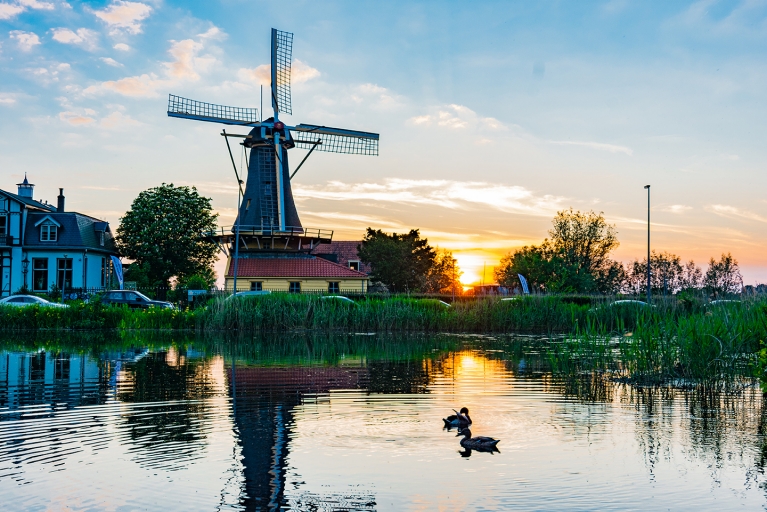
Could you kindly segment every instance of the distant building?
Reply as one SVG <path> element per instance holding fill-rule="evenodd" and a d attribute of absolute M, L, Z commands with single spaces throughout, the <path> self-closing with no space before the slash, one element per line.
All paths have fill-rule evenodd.
<path fill-rule="evenodd" d="M 318 245 L 311 254 L 332 262 L 364 273 L 368 275 L 372 272 L 370 265 L 361 261 L 358 252 L 358 248 L 362 241 L 333 241 L 329 243 Z"/>
<path fill-rule="evenodd" d="M 62 290 L 95 289 L 106 287 L 110 266 L 110 256 L 117 254 L 113 236 L 108 223 L 81 213 L 65 211 L 65 198 L 61 188 L 56 206 L 33 199 L 34 184 L 29 183 L 26 176 L 15 194 L 0 189 L 0 296 L 7 296 L 24 287 L 36 292 L 46 292 L 55 286 Z"/>
<path fill-rule="evenodd" d="M 260 291 L 264 290 L 296 293 L 307 292 L 342 293 L 366 293 L 369 277 L 364 273 L 326 259 L 307 254 L 256 254 L 237 258 L 237 291 Z M 233 287 L 234 267 L 234 259 L 229 257 L 225 281 L 225 288 L 231 291 Z"/>

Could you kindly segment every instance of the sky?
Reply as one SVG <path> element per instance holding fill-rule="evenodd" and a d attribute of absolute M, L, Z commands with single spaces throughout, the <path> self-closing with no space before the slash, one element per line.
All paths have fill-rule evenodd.
<path fill-rule="evenodd" d="M 233 225 L 237 199 L 236 184 L 220 125 L 172 118 L 166 116 L 168 93 L 219 104 L 260 108 L 260 86 L 268 83 L 270 28 L 293 32 L 292 116 L 280 116 L 289 124 L 316 124 L 381 133 L 379 157 L 314 153 L 291 182 L 303 226 L 333 230 L 336 240 L 360 240 L 367 227 L 399 232 L 418 228 L 432 245 L 452 251 L 464 272 L 463 283 L 492 282 L 492 269 L 505 253 L 545 239 L 556 211 L 569 208 L 601 212 L 616 227 L 620 244 L 613 257 L 627 263 L 646 254 L 647 192 L 643 186 L 651 184 L 652 248 L 693 260 L 705 270 L 709 259 L 730 251 L 739 262 L 746 285 L 767 281 L 765 167 L 767 163 L 767 0 L 663 2 L 659 1 L 313 2 L 214 1 L 120 1 L 0 0 L 0 189 L 14 191 L 26 172 L 35 187 L 35 198 L 55 203 L 59 187 L 64 187 L 68 208 L 108 220 L 114 230 L 138 192 L 165 183 L 194 186 L 212 201 L 221 225 Z M 293 167 L 304 157 L 304 149 L 290 152 Z M 242 150 L 236 149 L 237 166 L 243 165 Z"/>

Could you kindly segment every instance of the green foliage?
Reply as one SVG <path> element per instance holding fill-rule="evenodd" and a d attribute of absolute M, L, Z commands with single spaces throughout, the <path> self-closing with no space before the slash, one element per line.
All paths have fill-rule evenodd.
<path fill-rule="evenodd" d="M 428 240 L 420 237 L 419 230 L 415 229 L 405 234 L 394 233 L 390 235 L 380 230 L 375 230 L 368 228 L 358 252 L 362 261 L 371 265 L 372 272 L 371 277 L 373 281 L 381 282 L 393 292 L 415 292 L 424 291 L 427 286 L 427 278 L 435 263 L 436 253 L 434 249 L 428 245 Z"/>
<path fill-rule="evenodd" d="M 575 211 L 571 209 L 558 212 L 552 222 L 553 226 L 549 233 L 551 238 L 546 240 L 539 246 L 527 246 L 503 257 L 500 264 L 495 270 L 495 277 L 499 284 L 510 287 L 516 287 L 518 283 L 518 274 L 525 276 L 534 289 L 563 293 L 613 293 L 619 290 L 624 278 L 624 271 L 621 264 L 609 258 L 609 253 L 619 246 L 614 226 L 607 224 L 602 213 Z"/>
<path fill-rule="evenodd" d="M 737 260 L 734 259 L 730 253 L 723 254 L 718 262 L 712 257 L 704 278 L 704 285 L 707 291 L 715 297 L 721 297 L 737 293 L 740 289 L 742 285 L 742 279 Z"/>
<path fill-rule="evenodd" d="M 144 274 L 150 285 L 158 282 L 167 287 L 172 276 L 182 279 L 211 269 L 217 250 L 216 245 L 205 239 L 203 233 L 214 230 L 217 216 L 213 213 L 210 199 L 200 196 L 195 187 L 163 185 L 141 192 L 133 202 L 130 209 L 120 221 L 116 237 L 119 253 L 139 263 L 137 270 Z"/>

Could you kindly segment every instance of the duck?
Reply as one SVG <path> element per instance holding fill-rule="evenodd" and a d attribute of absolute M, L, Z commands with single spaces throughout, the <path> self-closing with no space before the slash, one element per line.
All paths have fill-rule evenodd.
<path fill-rule="evenodd" d="M 469 415 L 469 411 L 467 407 L 462 407 L 459 412 L 454 410 L 455 415 L 451 415 L 446 418 L 443 418 L 444 426 L 449 429 L 449 428 L 460 427 L 467 427 L 471 425 L 472 421 Z"/>
<path fill-rule="evenodd" d="M 460 430 L 456 436 L 464 436 L 460 443 L 462 447 L 468 450 L 487 451 L 489 452 L 498 451 L 497 444 L 501 441 L 490 437 L 479 436 L 477 437 L 472 437 L 471 429 L 465 428 Z"/>

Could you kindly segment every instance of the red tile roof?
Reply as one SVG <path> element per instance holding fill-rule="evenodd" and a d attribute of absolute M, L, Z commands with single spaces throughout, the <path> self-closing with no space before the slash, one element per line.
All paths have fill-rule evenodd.
<path fill-rule="evenodd" d="M 337 263 L 348 268 L 348 260 L 356 261 L 360 261 L 357 248 L 363 242 L 361 241 L 333 241 L 329 244 L 319 244 L 311 253 L 316 255 L 323 254 L 335 254 L 337 257 Z M 368 274 L 372 271 L 369 264 L 360 262 L 360 270 Z"/>
<path fill-rule="evenodd" d="M 319 258 L 312 257 L 308 258 L 282 258 L 238 258 L 238 277 L 302 277 L 325 278 L 344 278 L 363 279 L 368 277 L 365 273 L 352 270 L 344 266 Z M 230 263 L 226 276 L 233 277 L 233 259 Z"/>

